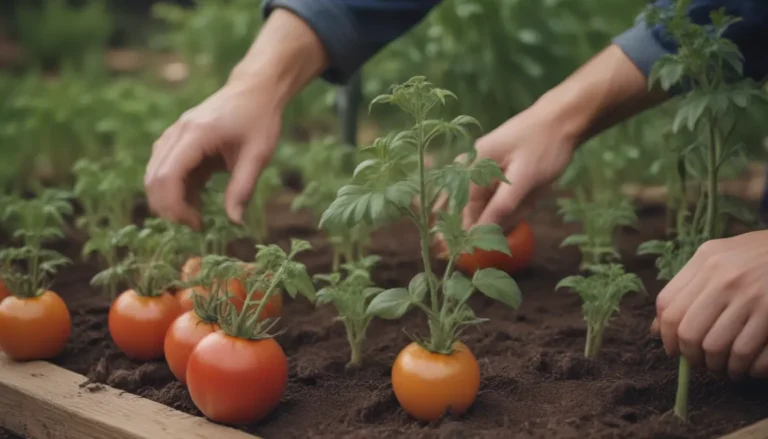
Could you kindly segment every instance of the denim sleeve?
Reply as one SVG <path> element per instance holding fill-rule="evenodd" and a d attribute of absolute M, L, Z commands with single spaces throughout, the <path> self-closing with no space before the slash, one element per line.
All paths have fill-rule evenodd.
<path fill-rule="evenodd" d="M 354 72 L 387 44 L 406 32 L 422 20 L 441 0 L 264 0 L 263 5 L 265 18 L 274 8 L 283 8 L 291 11 L 303 19 L 316 32 L 329 54 L 332 65 L 322 76 L 331 83 L 344 84 Z"/>
<path fill-rule="evenodd" d="M 727 29 L 724 35 L 738 46 L 744 58 L 744 75 L 759 81 L 764 80 L 768 74 L 768 52 L 765 48 L 768 44 L 768 0 L 692 0 L 688 9 L 688 14 L 693 22 L 701 25 L 710 24 L 709 15 L 711 11 L 724 8 L 727 14 L 742 19 Z M 668 37 L 663 26 L 648 26 L 641 15 L 635 26 L 616 37 L 613 42 L 620 47 L 644 74 L 648 76 L 655 62 L 665 54 L 677 52 L 677 44 Z M 663 7 L 674 7 L 674 0 L 656 0 L 653 4 Z"/>

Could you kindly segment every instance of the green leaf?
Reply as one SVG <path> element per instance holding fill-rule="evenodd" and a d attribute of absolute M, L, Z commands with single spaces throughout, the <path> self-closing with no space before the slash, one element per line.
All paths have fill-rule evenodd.
<path fill-rule="evenodd" d="M 366 311 L 366 315 L 379 317 L 385 319 L 398 319 L 404 315 L 409 309 L 412 304 L 412 298 L 408 290 L 401 288 L 394 288 L 382 292 L 373 298 L 369 304 Z"/>
<path fill-rule="evenodd" d="M 589 240 L 588 236 L 584 234 L 575 234 L 567 237 L 561 242 L 560 247 L 573 246 L 582 246 L 588 244 Z"/>
<path fill-rule="evenodd" d="M 408 289 L 409 292 L 412 296 L 414 302 L 422 302 L 426 294 L 429 290 L 428 278 L 427 274 L 422 272 L 413 277 L 409 284 Z"/>
<path fill-rule="evenodd" d="M 585 280 L 584 276 L 568 276 L 568 277 L 561 279 L 556 286 L 554 290 L 558 290 L 562 288 L 578 289 Z"/>
<path fill-rule="evenodd" d="M 459 272 L 454 272 L 446 282 L 443 288 L 446 296 L 452 299 L 458 303 L 464 303 L 471 295 L 474 290 L 472 282 Z"/>
<path fill-rule="evenodd" d="M 522 299 L 520 290 L 516 282 L 505 272 L 494 268 L 488 268 L 477 271 L 473 277 L 472 282 L 475 288 L 487 296 L 516 309 L 520 306 Z"/>
<path fill-rule="evenodd" d="M 665 241 L 657 240 L 650 240 L 652 241 L 643 242 L 638 246 L 637 255 L 659 255 L 665 253 L 669 247 L 669 243 Z"/>
<path fill-rule="evenodd" d="M 477 249 L 488 251 L 497 251 L 511 256 L 511 251 L 509 245 L 501 227 L 497 224 L 475 225 L 469 232 L 466 249 L 470 253 Z"/>

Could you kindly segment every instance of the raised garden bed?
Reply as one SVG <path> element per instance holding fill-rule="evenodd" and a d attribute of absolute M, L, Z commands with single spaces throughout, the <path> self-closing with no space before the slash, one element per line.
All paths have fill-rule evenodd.
<path fill-rule="evenodd" d="M 675 396 L 676 362 L 664 355 L 660 342 L 647 333 L 654 312 L 653 297 L 637 296 L 628 297 L 606 337 L 604 349 L 597 361 L 588 363 L 582 356 L 585 331 L 577 295 L 554 291 L 555 283 L 578 267 L 578 254 L 558 248 L 561 240 L 574 230 L 564 225 L 551 208 L 543 207 L 531 218 L 537 241 L 537 254 L 531 269 L 517 277 L 524 295 L 523 307 L 515 313 L 477 295 L 472 306 L 478 314 L 493 321 L 467 333 L 466 341 L 480 360 L 483 377 L 481 392 L 472 410 L 461 419 L 446 419 L 434 425 L 424 425 L 410 419 L 397 405 L 388 376 L 395 353 L 409 341 L 401 325 L 411 332 L 425 331 L 420 313 L 413 313 L 400 322 L 374 321 L 366 348 L 367 365 L 354 376 L 343 373 L 348 350 L 342 325 L 332 323 L 333 311 L 327 307 L 316 310 L 306 300 L 286 301 L 282 321 L 288 330 L 278 338 L 290 361 L 290 380 L 282 404 L 266 422 L 244 428 L 245 432 L 267 438 L 352 437 L 464 438 L 468 437 L 531 438 L 717 438 L 768 417 L 768 384 L 761 382 L 732 383 L 704 372 L 697 373 L 691 387 L 691 424 L 685 427 L 667 415 Z M 89 379 L 76 395 L 60 395 L 71 400 L 104 401 L 103 411 L 121 392 L 103 391 L 100 383 L 199 417 L 184 387 L 174 379 L 164 362 L 139 363 L 126 359 L 111 342 L 106 323 L 109 301 L 87 284 L 97 267 L 80 263 L 60 273 L 55 288 L 65 298 L 73 314 L 73 334 L 64 354 L 52 362 Z M 384 257 L 374 276 L 381 286 L 403 285 L 418 269 L 418 237 L 409 225 L 382 230 L 375 236 L 374 251 Z M 302 258 L 311 273 L 326 272 L 330 265 L 330 251 L 322 236 L 316 232 L 316 221 L 306 215 L 290 213 L 287 196 L 269 210 L 273 241 L 285 245 L 291 236 L 310 240 L 317 251 Z M 663 233 L 664 221 L 662 211 L 641 211 L 640 231 L 624 230 L 619 241 L 628 269 L 640 275 L 653 295 L 660 289 L 652 259 L 632 256 L 638 243 Z M 31 362 L 29 380 L 40 379 L 40 396 L 57 394 L 46 376 L 33 376 L 39 364 Z M 249 243 L 236 243 L 230 250 L 239 257 L 248 258 L 254 253 Z M 60 249 L 76 259 L 81 243 L 73 238 Z M 164 419 L 178 412 L 149 410 L 153 418 Z M 49 435 L 31 430 L 28 437 L 63 437 L 51 433 L 58 427 L 51 425 Z M 6 427 L 18 430 L 18 422 L 10 424 L 0 416 Z M 139 437 L 126 434 L 100 437 Z M 88 392 L 90 383 L 100 391 Z M 60 422 L 79 422 L 73 417 Z"/>

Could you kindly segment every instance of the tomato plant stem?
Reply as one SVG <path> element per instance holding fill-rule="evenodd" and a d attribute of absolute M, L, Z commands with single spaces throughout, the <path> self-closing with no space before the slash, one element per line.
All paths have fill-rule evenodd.
<path fill-rule="evenodd" d="M 424 127 L 419 127 L 419 161 L 418 166 L 420 190 L 420 211 L 419 226 L 421 237 L 421 252 L 428 285 L 430 293 L 431 309 L 436 315 L 439 311 L 439 299 L 437 289 L 433 281 L 431 274 L 432 272 L 430 255 L 429 210 L 427 195 L 425 161 L 425 144 Z"/>
<path fill-rule="evenodd" d="M 585 358 L 592 359 L 596 357 L 600 350 L 602 346 L 603 340 L 603 328 L 597 328 L 593 325 L 587 324 L 587 332 L 585 348 L 584 354 Z"/>
<path fill-rule="evenodd" d="M 689 378 L 690 366 L 685 357 L 680 357 L 679 361 L 678 380 L 678 384 L 674 412 L 677 417 L 687 422 L 688 418 L 688 404 L 689 382 Z"/>
<path fill-rule="evenodd" d="M 285 266 L 283 265 L 274 275 L 272 281 L 259 302 L 259 304 L 255 312 L 256 318 L 258 320 L 260 316 L 274 292 L 284 272 Z M 241 311 L 237 318 L 235 326 L 239 332 L 245 319 L 245 317 L 248 313 L 248 309 L 252 302 L 252 298 L 257 289 L 254 287 L 248 292 Z"/>
<path fill-rule="evenodd" d="M 345 321 L 347 336 L 350 348 L 350 359 L 346 366 L 348 370 L 359 368 L 362 363 L 362 346 L 364 338 L 360 332 L 356 330 L 353 324 L 350 324 Z"/>

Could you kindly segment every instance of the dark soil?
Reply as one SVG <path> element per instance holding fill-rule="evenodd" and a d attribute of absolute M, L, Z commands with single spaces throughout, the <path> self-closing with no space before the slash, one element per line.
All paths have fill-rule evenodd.
<path fill-rule="evenodd" d="M 580 299 L 574 294 L 553 291 L 557 280 L 574 273 L 579 261 L 577 252 L 559 249 L 560 241 L 574 230 L 562 224 L 551 208 L 543 207 L 530 219 L 537 238 L 537 255 L 529 271 L 516 276 L 525 297 L 520 311 L 509 310 L 482 296 L 473 297 L 472 305 L 477 314 L 492 320 L 464 337 L 481 363 L 483 382 L 474 407 L 460 419 L 449 418 L 430 426 L 411 420 L 399 407 L 389 383 L 390 367 L 398 351 L 410 341 L 402 329 L 424 333 L 423 316 L 415 311 L 399 322 L 375 321 L 369 331 L 365 367 L 352 376 L 344 373 L 348 350 L 342 325 L 332 322 L 333 308 L 316 309 L 303 299 L 285 302 L 283 323 L 288 330 L 278 339 L 289 358 L 290 378 L 282 404 L 267 421 L 247 428 L 248 432 L 269 438 L 713 438 L 768 417 L 768 385 L 764 382 L 732 383 L 702 371 L 695 373 L 690 399 L 691 423 L 687 427 L 669 416 L 676 388 L 676 361 L 665 356 L 660 342 L 649 335 L 648 328 L 654 314 L 653 297 L 660 289 L 652 259 L 634 257 L 634 249 L 645 239 L 661 237 L 664 223 L 661 211 L 641 212 L 641 230 L 623 230 L 620 243 L 628 269 L 640 274 L 652 296 L 629 296 L 607 333 L 600 359 L 590 362 L 582 357 L 585 329 L 580 313 Z M 199 416 L 184 386 L 175 380 L 164 362 L 140 363 L 129 360 L 116 349 L 107 331 L 108 302 L 87 284 L 97 268 L 83 263 L 61 274 L 55 287 L 71 307 L 75 327 L 67 351 L 53 362 L 102 383 L 136 394 Z M 375 275 L 380 287 L 403 286 L 419 269 L 418 238 L 408 223 L 377 233 L 373 251 L 384 258 Z M 312 274 L 329 270 L 330 252 L 311 217 L 290 213 L 285 199 L 270 210 L 273 241 L 287 246 L 289 236 L 309 239 L 317 250 L 303 259 Z M 252 246 L 237 242 L 231 250 L 238 257 L 253 256 Z M 74 256 L 79 254 L 79 242 L 68 242 L 65 251 Z"/>

